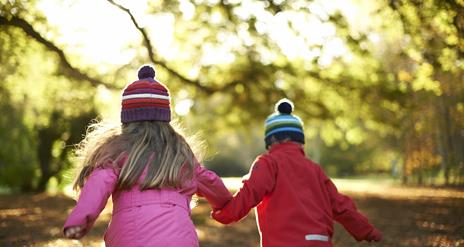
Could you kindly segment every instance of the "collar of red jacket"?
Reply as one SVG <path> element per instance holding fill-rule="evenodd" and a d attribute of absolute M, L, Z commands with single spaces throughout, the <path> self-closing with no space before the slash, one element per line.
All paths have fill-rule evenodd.
<path fill-rule="evenodd" d="M 298 150 L 302 152 L 304 155 L 304 151 L 303 146 L 302 144 L 290 141 L 286 141 L 288 142 L 279 143 L 271 145 L 271 146 L 268 151 L 269 152 L 271 153 L 274 152 L 281 150 Z"/>

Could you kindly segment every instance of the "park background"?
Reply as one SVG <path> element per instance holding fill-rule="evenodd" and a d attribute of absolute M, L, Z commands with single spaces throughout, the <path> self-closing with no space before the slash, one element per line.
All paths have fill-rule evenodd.
<path fill-rule="evenodd" d="M 136 72 L 141 64 L 154 64 L 158 79 L 170 88 L 175 118 L 185 127 L 187 135 L 202 139 L 205 145 L 200 155 L 205 165 L 223 177 L 232 191 L 240 187 L 240 177 L 246 174 L 255 157 L 264 151 L 263 121 L 274 109 L 274 103 L 285 96 L 295 103 L 295 114 L 304 121 L 307 155 L 320 164 L 341 190 L 353 197 L 359 208 L 384 232 L 385 240 L 375 246 L 464 246 L 464 0 L 262 0 L 139 0 L 135 1 L 89 0 L 0 0 L 0 246 L 101 246 L 103 231 L 110 217 L 111 204 L 104 212 L 89 236 L 80 241 L 62 239 L 61 227 L 77 196 L 70 189 L 77 163 L 73 155 L 74 148 L 81 140 L 89 123 L 96 120 L 119 122 L 120 94 L 125 85 L 136 80 Z M 223 226 L 209 219 L 209 206 L 200 199 L 191 216 L 198 227 L 201 246 L 258 246 L 259 239 L 252 213 L 244 220 L 233 226 Z M 356 242 L 337 224 L 334 240 L 335 246 L 368 246 Z"/>

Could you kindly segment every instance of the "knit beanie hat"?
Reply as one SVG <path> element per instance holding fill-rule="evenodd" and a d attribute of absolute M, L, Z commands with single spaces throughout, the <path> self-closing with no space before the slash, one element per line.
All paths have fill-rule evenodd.
<path fill-rule="evenodd" d="M 268 117 L 265 122 L 265 140 L 266 148 L 267 150 L 273 141 L 282 141 L 286 139 L 304 144 L 305 142 L 304 134 L 303 129 L 303 123 L 299 117 L 291 114 L 294 107 L 293 103 L 289 100 L 284 98 L 277 102 L 275 106 L 275 112 Z"/>
<path fill-rule="evenodd" d="M 138 76 L 139 80 L 135 81 L 128 85 L 126 87 L 123 91 L 122 97 L 121 118 L 121 123 L 128 123 L 138 121 L 159 121 L 170 122 L 171 118 L 169 91 L 166 86 L 156 80 L 155 79 L 155 71 L 152 66 L 144 65 L 138 71 Z"/>

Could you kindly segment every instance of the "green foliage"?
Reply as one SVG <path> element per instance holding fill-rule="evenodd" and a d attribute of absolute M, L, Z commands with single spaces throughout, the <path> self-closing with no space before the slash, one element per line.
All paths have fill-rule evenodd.
<path fill-rule="evenodd" d="M 446 184 L 450 183 L 453 176 L 454 183 L 462 183 L 462 179 L 464 158 L 462 154 L 462 149 L 464 142 L 464 136 L 460 133 L 464 127 L 463 122 L 458 120 L 463 117 L 458 109 L 464 93 L 464 88 L 462 83 L 464 43 L 459 41 L 464 35 L 463 15 L 464 5 L 459 1 L 440 1 L 430 0 L 421 2 L 411 1 L 391 1 L 390 5 L 394 9 L 401 20 L 405 32 L 410 39 L 405 45 L 405 52 L 406 56 L 403 60 L 404 68 L 398 70 L 398 78 L 402 83 L 403 90 L 410 99 L 404 103 L 404 115 L 398 119 L 402 123 L 400 139 L 404 161 L 403 170 L 403 181 L 415 181 L 421 185 L 427 177 L 437 177 L 438 171 L 443 170 Z"/>
<path fill-rule="evenodd" d="M 237 177 L 245 175 L 248 171 L 244 165 L 239 163 L 235 157 L 222 156 L 218 156 L 208 161 L 205 161 L 205 166 L 209 169 L 213 171 L 217 174 L 222 177 Z"/>
<path fill-rule="evenodd" d="M 0 96 L 2 100 L 0 104 L 0 112 L 3 116 L 0 120 L 0 138 L 2 142 L 0 146 L 0 186 L 6 186 L 16 190 L 29 191 L 34 190 L 43 191 L 51 176 L 61 180 L 61 172 L 65 169 L 70 167 L 69 157 L 72 146 L 80 141 L 87 125 L 96 115 L 93 104 L 93 89 L 84 85 L 80 85 L 69 79 L 56 76 L 56 60 L 44 58 L 49 55 L 39 44 L 29 41 L 27 36 L 12 27 L 3 30 L 0 36 L 3 41 L 0 46 L 0 60 L 4 65 L 0 71 Z"/>
<path fill-rule="evenodd" d="M 32 133 L 23 123 L 23 106 L 18 104 L 14 105 L 8 100 L 10 97 L 7 91 L 0 86 L 0 97 L 2 100 L 0 103 L 0 111 L 3 115 L 0 119 L 0 138 L 2 141 L 0 144 L 0 186 L 6 186 L 24 190 L 31 189 L 31 185 L 35 182 L 35 174 L 37 161 L 31 151 L 34 143 Z"/>
<path fill-rule="evenodd" d="M 9 118 L 0 119 L 0 136 L 2 140 L 0 155 L 1 183 L 16 187 L 42 189 L 52 176 L 61 182 L 64 173 L 72 164 L 70 157 L 71 145 L 79 142 L 88 120 L 100 114 L 117 120 L 120 101 L 118 88 L 134 79 L 135 69 L 147 60 L 157 64 L 157 79 L 167 84 L 171 91 L 173 110 L 187 102 L 188 106 L 182 117 L 190 129 L 205 131 L 207 141 L 212 149 L 213 159 L 206 163 L 221 174 L 237 175 L 247 171 L 255 156 L 263 151 L 262 122 L 273 110 L 274 103 L 284 96 L 293 99 L 296 113 L 304 121 L 309 153 L 334 175 L 349 175 L 371 171 L 388 172 L 395 161 L 404 179 L 421 183 L 425 177 L 434 177 L 442 173 L 447 182 L 464 183 L 463 148 L 464 89 L 462 82 L 464 66 L 464 22 L 462 1 L 414 1 L 406 0 L 378 1 L 346 1 L 344 7 L 335 7 L 321 1 L 150 1 L 142 11 L 135 11 L 136 4 L 127 6 L 133 19 L 126 18 L 127 23 L 143 20 L 143 25 L 134 25 L 133 29 L 116 30 L 119 34 L 138 30 L 141 37 L 128 40 L 115 54 L 126 52 L 132 55 L 122 65 L 108 61 L 98 65 L 75 50 L 88 44 L 72 43 L 65 37 L 64 23 L 52 23 L 39 1 L 0 1 L 0 63 L 1 95 L 0 112 Z M 120 11 L 116 6 L 108 3 L 105 10 Z M 30 174 L 31 179 L 25 180 L 14 174 Z M 21 26 L 16 17 L 32 26 Z"/>

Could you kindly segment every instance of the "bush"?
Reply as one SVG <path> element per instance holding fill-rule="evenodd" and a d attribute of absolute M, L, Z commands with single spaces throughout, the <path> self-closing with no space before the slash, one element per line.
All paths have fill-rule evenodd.
<path fill-rule="evenodd" d="M 249 170 L 245 167 L 238 161 L 232 157 L 228 156 L 216 156 L 211 159 L 204 162 L 206 167 L 211 170 L 218 174 L 219 176 L 224 177 L 236 177 L 245 175 L 248 171 Z"/>

